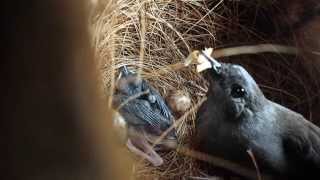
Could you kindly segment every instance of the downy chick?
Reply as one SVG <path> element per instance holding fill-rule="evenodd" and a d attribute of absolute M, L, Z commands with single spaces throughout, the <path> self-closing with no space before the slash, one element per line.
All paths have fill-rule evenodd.
<path fill-rule="evenodd" d="M 173 124 L 173 117 L 169 109 L 163 99 L 157 91 L 143 79 L 135 73 L 131 71 L 125 66 L 120 68 L 120 74 L 116 86 L 116 90 L 113 99 L 113 107 L 118 110 L 121 115 L 127 123 L 127 133 L 128 137 L 127 146 L 133 152 L 147 160 L 155 166 L 159 166 L 163 163 L 163 159 L 158 154 L 149 143 L 153 143 L 159 136 Z M 174 130 L 171 130 L 163 141 L 159 143 L 165 144 L 168 146 L 175 146 L 177 142 L 176 136 Z"/>

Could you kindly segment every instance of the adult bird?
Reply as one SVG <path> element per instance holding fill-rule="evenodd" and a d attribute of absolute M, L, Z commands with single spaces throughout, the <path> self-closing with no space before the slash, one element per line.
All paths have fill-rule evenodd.
<path fill-rule="evenodd" d="M 163 160 L 149 143 L 154 143 L 159 136 L 173 124 L 173 117 L 165 102 L 157 90 L 150 85 L 136 73 L 128 69 L 127 66 L 122 66 L 119 71 L 120 71 L 119 77 L 117 81 L 115 93 L 113 96 L 113 107 L 118 110 L 120 114 L 124 119 L 127 125 L 127 132 L 128 136 L 127 145 L 130 150 L 140 156 L 147 160 L 155 166 L 160 166 L 163 162 Z M 174 130 L 171 130 L 159 144 L 164 144 L 167 146 L 175 146 L 177 142 L 176 136 Z"/>
<path fill-rule="evenodd" d="M 247 167 L 254 168 L 253 163 L 247 151 L 251 151 L 261 172 L 272 175 L 276 179 L 314 179 L 320 176 L 320 129 L 316 126 L 307 120 L 300 114 L 267 99 L 251 75 L 242 67 L 238 65 L 225 63 L 219 63 L 206 55 L 206 57 L 211 63 L 212 68 L 207 71 L 210 85 L 207 94 L 207 99 L 198 110 L 197 116 L 196 139 L 200 150 L 208 154 L 219 156 L 238 163 Z"/>

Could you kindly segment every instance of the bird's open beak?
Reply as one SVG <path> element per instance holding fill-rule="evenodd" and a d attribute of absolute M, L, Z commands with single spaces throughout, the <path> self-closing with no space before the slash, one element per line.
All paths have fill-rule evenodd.
<path fill-rule="evenodd" d="M 148 160 L 153 166 L 159 166 L 163 164 L 163 159 L 162 159 L 148 142 L 147 140 L 141 137 L 136 137 L 128 139 L 127 145 L 129 149 L 131 151 L 144 159 Z"/>
<path fill-rule="evenodd" d="M 159 166 L 163 164 L 163 160 L 155 150 L 164 150 L 173 149 L 177 148 L 178 143 L 177 138 L 176 136 L 171 136 L 171 134 L 166 137 L 156 144 L 155 148 L 152 144 L 157 142 L 159 136 L 154 136 L 149 134 L 145 134 L 143 135 L 133 136 L 128 139 L 127 145 L 129 149 L 130 150 L 137 155 L 149 161 L 152 165 L 157 166 Z"/>
<path fill-rule="evenodd" d="M 118 79 L 120 79 L 120 78 L 128 76 L 130 74 L 132 74 L 132 70 L 131 72 L 126 65 L 124 65 L 120 67 L 119 70 L 119 74 Z"/>
<path fill-rule="evenodd" d="M 162 141 L 158 141 L 159 137 L 160 136 L 153 136 L 149 134 L 144 136 L 146 137 L 146 139 L 152 144 L 158 142 L 156 145 L 159 145 L 156 147 L 158 150 L 173 149 L 177 148 L 178 144 L 178 140 L 176 134 L 174 133 L 170 133 L 163 139 L 160 140 Z"/>

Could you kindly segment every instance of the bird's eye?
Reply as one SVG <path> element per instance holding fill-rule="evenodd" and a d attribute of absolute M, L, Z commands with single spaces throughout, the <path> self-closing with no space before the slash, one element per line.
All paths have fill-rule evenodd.
<path fill-rule="evenodd" d="M 235 85 L 232 85 L 231 92 L 231 96 L 234 98 L 240 98 L 245 96 L 246 94 L 246 90 L 241 86 L 237 84 L 233 84 Z"/>

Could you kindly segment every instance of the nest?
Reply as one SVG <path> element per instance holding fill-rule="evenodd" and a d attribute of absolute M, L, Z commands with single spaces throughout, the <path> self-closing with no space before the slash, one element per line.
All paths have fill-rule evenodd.
<path fill-rule="evenodd" d="M 118 68 L 123 65 L 127 65 L 139 73 L 153 85 L 165 98 L 170 92 L 178 90 L 184 91 L 191 95 L 191 100 L 194 107 L 182 120 L 177 129 L 179 140 L 185 147 L 190 147 L 190 140 L 194 132 L 195 126 L 196 106 L 205 98 L 205 94 L 208 87 L 205 78 L 199 75 L 192 66 L 178 71 L 171 70 L 168 65 L 183 61 L 193 50 L 209 47 L 217 48 L 247 44 L 276 43 L 296 45 L 297 41 L 294 37 L 294 33 L 284 32 L 277 32 L 277 16 L 266 20 L 269 4 L 263 6 L 258 3 L 263 8 L 259 8 L 256 2 L 220 1 L 185 0 L 154 0 L 150 1 L 132 0 L 110 0 L 101 7 L 92 17 L 92 26 L 93 44 L 97 58 L 98 67 L 102 74 L 104 95 L 109 96 L 113 93 L 114 83 Z M 318 87 L 319 83 L 314 77 L 314 72 L 300 55 L 291 56 L 271 53 L 266 54 L 246 55 L 219 59 L 219 60 L 244 65 L 256 80 L 268 98 L 286 106 L 301 113 L 308 119 L 312 120 L 318 116 L 316 107 L 319 99 Z M 199 161 L 191 157 L 183 155 L 173 151 L 162 154 L 166 163 L 160 167 L 152 167 L 142 161 L 137 161 L 134 172 L 137 179 L 189 179 L 193 177 L 209 177 L 207 170 L 200 165 Z M 270 26 L 264 29 L 265 24 Z M 270 5 L 271 9 L 275 5 Z"/>

